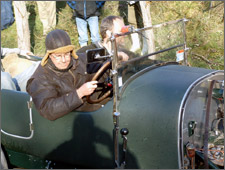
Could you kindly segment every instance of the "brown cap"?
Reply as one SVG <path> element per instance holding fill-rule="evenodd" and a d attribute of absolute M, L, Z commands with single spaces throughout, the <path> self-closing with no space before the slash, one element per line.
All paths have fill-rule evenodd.
<path fill-rule="evenodd" d="M 49 57 L 49 54 L 54 53 L 63 53 L 72 52 L 72 55 L 76 60 L 78 57 L 75 52 L 75 48 L 72 44 L 71 46 L 71 41 L 69 36 L 65 31 L 58 29 L 55 30 L 51 31 L 47 36 L 45 42 L 47 52 L 46 53 L 41 62 L 41 65 L 44 66 L 46 64 Z"/>

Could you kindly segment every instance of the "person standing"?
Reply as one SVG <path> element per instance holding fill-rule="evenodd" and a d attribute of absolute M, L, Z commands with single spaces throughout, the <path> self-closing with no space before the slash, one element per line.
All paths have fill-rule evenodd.
<path fill-rule="evenodd" d="M 74 10 L 74 14 L 76 22 L 76 24 L 79 36 L 79 43 L 81 47 L 86 46 L 87 46 L 88 42 L 88 30 L 87 26 L 89 25 L 91 36 L 91 42 L 93 43 L 100 40 L 101 39 L 99 33 L 99 27 L 98 18 L 100 14 L 99 9 L 104 5 L 105 1 L 87 1 L 83 0 L 85 1 L 67 1 L 67 4 Z"/>
<path fill-rule="evenodd" d="M 41 21 L 43 25 L 43 35 L 47 35 L 47 34 L 50 30 L 55 28 L 56 24 L 56 1 L 37 1 L 39 16 Z"/>
<path fill-rule="evenodd" d="M 13 14 L 12 6 L 12 2 L 10 1 L 1 1 L 1 30 L 3 30 L 7 28 L 14 23 L 15 20 Z"/>
<path fill-rule="evenodd" d="M 136 28 L 142 28 L 143 26 L 143 22 L 141 10 L 140 6 L 139 1 L 127 1 L 128 7 L 128 20 L 129 24 L 135 27 Z M 131 33 L 131 38 L 133 43 L 131 48 L 130 50 L 134 52 L 140 48 L 141 46 L 139 35 L 137 33 L 133 33 L 132 35 Z"/>
<path fill-rule="evenodd" d="M 17 40 L 18 48 L 21 48 L 19 49 L 30 51 L 31 49 L 30 37 L 29 22 L 28 23 L 29 14 L 26 7 L 26 1 L 13 1 L 13 5 L 15 17 L 16 25 L 17 36 Z"/>

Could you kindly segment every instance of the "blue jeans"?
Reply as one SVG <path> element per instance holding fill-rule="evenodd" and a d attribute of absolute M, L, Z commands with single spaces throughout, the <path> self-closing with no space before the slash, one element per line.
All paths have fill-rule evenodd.
<path fill-rule="evenodd" d="M 98 20 L 98 16 L 92 16 L 94 17 L 89 17 L 89 18 L 85 20 L 81 18 L 77 17 L 76 18 L 76 23 L 79 36 L 79 43 L 81 47 L 87 45 L 88 39 L 88 33 L 87 25 L 88 23 L 89 27 L 91 34 L 91 41 L 92 43 L 98 41 L 100 41 L 99 28 Z"/>
<path fill-rule="evenodd" d="M 27 82 L 35 71 L 39 65 L 41 61 L 36 61 L 38 62 L 34 62 L 31 66 L 21 73 L 17 75 L 13 78 L 11 76 L 8 72 L 5 72 L 1 71 L 1 89 L 5 89 L 21 91 L 26 92 L 26 86 Z"/>
<path fill-rule="evenodd" d="M 38 62 L 33 62 L 33 64 L 21 73 L 15 76 L 15 80 L 16 79 L 21 91 L 26 92 L 26 88 L 27 82 L 33 74 L 39 65 L 41 61 L 36 61 Z"/>
<path fill-rule="evenodd" d="M 16 86 L 11 76 L 8 72 L 5 72 L 1 71 L 1 89 L 2 89 L 17 90 Z"/>

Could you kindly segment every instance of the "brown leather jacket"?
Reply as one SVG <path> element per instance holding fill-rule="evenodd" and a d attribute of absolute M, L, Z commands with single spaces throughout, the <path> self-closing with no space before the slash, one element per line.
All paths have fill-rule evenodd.
<path fill-rule="evenodd" d="M 93 111 L 98 109 L 109 100 L 105 100 L 98 104 L 90 104 L 86 102 L 86 96 L 81 100 L 78 96 L 76 90 L 77 89 L 86 82 L 91 80 L 92 75 L 86 73 L 86 63 L 83 55 L 79 60 L 72 59 L 73 65 L 69 70 L 70 71 L 63 72 L 55 70 L 48 62 L 43 68 L 40 64 L 37 69 L 28 81 L 26 89 L 29 94 L 31 95 L 36 108 L 42 116 L 50 120 L 54 120 L 59 118 L 67 114 L 75 109 L 78 111 Z"/>

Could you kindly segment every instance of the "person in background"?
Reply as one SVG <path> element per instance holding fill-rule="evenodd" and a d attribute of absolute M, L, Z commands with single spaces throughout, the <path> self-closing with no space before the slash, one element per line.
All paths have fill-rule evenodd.
<path fill-rule="evenodd" d="M 105 100 L 98 104 L 89 104 L 86 100 L 86 96 L 92 94 L 97 87 L 97 81 L 90 81 L 94 74 L 86 74 L 86 60 L 85 56 L 80 56 L 76 55 L 75 50 L 75 46 L 71 45 L 71 41 L 69 36 L 64 30 L 57 29 L 50 32 L 47 36 L 45 41 L 46 49 L 47 51 L 40 64 L 34 73 L 28 81 L 26 88 L 27 92 L 31 95 L 35 106 L 41 115 L 47 119 L 51 120 L 55 120 L 67 114 L 73 110 L 82 111 L 93 111 L 99 109 L 108 100 Z"/>
<path fill-rule="evenodd" d="M 12 5 L 12 1 L 1 1 L 1 30 L 3 30 L 7 28 L 14 23 L 15 20 L 13 14 Z"/>
<path fill-rule="evenodd" d="M 29 58 L 31 57 L 28 55 L 35 55 L 31 52 L 26 50 L 24 50 L 17 48 L 2 48 L 1 46 L 1 58 L 4 58 L 4 56 L 11 53 L 15 53 L 26 57 Z"/>
<path fill-rule="evenodd" d="M 144 26 L 142 16 L 141 10 L 140 6 L 139 1 L 127 1 L 128 7 L 128 23 L 136 28 L 143 28 Z M 141 46 L 139 37 L 138 33 L 133 33 L 135 34 L 131 34 L 131 38 L 133 43 L 131 48 L 130 50 L 134 52 L 140 48 Z"/>
<path fill-rule="evenodd" d="M 11 75 L 7 72 L 5 72 L 1 70 L 1 89 L 16 90 L 14 91 L 18 90 L 19 91 L 20 89 L 17 83 L 18 82 L 13 81 L 13 79 Z"/>
<path fill-rule="evenodd" d="M 56 24 L 56 1 L 37 1 L 38 9 L 39 16 L 41 21 L 43 25 L 43 35 L 47 35 L 47 33 L 51 30 L 55 28 Z"/>
<path fill-rule="evenodd" d="M 121 33 L 121 29 L 125 26 L 124 23 L 123 18 L 119 16 L 106 16 L 102 21 L 100 27 L 100 32 L 102 39 L 102 41 L 95 42 L 95 43 L 88 46 L 85 46 L 76 51 L 77 54 L 82 53 L 86 53 L 86 51 L 90 49 L 103 48 L 107 51 L 106 52 L 107 55 L 112 54 L 112 45 L 110 39 L 112 35 Z M 118 54 L 119 60 L 123 61 L 127 61 L 129 59 L 129 55 L 128 52 L 124 52 L 123 49 L 118 49 Z M 120 38 L 117 39 L 117 45 L 118 43 L 119 47 L 123 46 L 123 40 L 122 42 Z"/>
<path fill-rule="evenodd" d="M 74 10 L 74 14 L 76 22 L 76 24 L 79 36 L 79 41 L 80 47 L 86 46 L 88 43 L 88 30 L 87 26 L 89 26 L 90 31 L 91 35 L 91 41 L 92 43 L 96 42 L 100 40 L 99 29 L 99 23 L 98 18 L 100 14 L 99 9 L 104 5 L 105 1 L 89 1 L 83 0 L 85 1 L 67 1 L 68 5 Z"/>
<path fill-rule="evenodd" d="M 13 78 L 12 77 L 8 72 L 5 72 L 2 64 L 2 60 L 1 62 L 1 89 L 15 90 L 19 90 L 20 92 L 20 88 L 18 84 L 17 79 Z M 22 55 L 29 58 L 29 55 L 33 55 L 33 53 L 29 51 L 18 49 L 20 48 L 2 48 L 1 46 L 1 59 L 8 54 L 12 53 L 16 53 L 17 54 Z"/>

